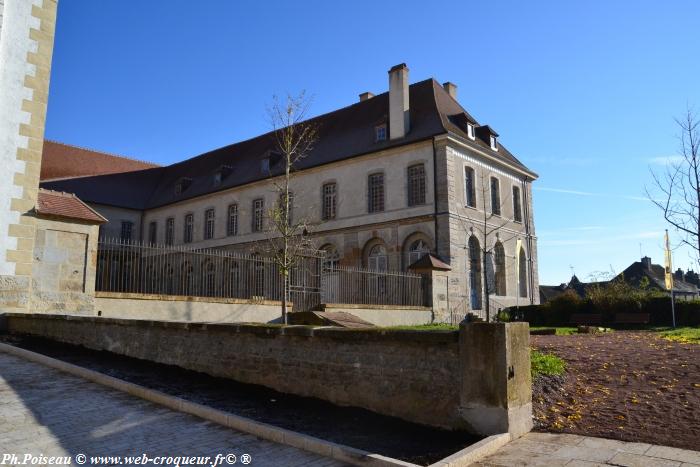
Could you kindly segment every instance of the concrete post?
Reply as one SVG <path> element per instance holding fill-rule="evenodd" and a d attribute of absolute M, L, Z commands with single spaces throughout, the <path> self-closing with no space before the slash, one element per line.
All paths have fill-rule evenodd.
<path fill-rule="evenodd" d="M 529 328 L 527 323 L 462 323 L 460 327 L 459 342 L 462 380 L 460 400 L 460 413 L 469 430 L 477 434 L 488 435 L 508 432 L 515 437 L 520 436 L 530 431 L 533 425 L 532 418 L 532 385 L 530 369 Z"/>

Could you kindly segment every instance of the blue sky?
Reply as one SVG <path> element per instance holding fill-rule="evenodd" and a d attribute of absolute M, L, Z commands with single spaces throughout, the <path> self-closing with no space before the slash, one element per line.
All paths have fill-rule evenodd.
<path fill-rule="evenodd" d="M 658 263 L 662 261 L 663 218 L 644 196 L 650 168 L 663 169 L 664 161 L 678 153 L 678 129 L 673 118 L 682 115 L 688 105 L 700 107 L 700 39 L 697 34 L 700 1 L 460 2 L 237 2 L 225 0 L 183 1 L 61 0 L 59 8 L 46 135 L 50 139 L 166 164 L 270 130 L 265 110 L 274 95 L 305 90 L 314 96 L 313 115 L 354 103 L 362 91 L 385 92 L 389 67 L 406 61 L 412 82 L 430 78 L 457 83 L 460 101 L 480 122 L 489 124 L 500 133 L 502 143 L 541 176 L 535 183 L 534 208 L 539 245 L 540 283 L 554 284 L 568 280 L 572 267 L 582 280 L 594 271 L 620 271 L 639 258 L 640 249 Z M 674 263 L 684 268 L 693 265 L 687 251 L 678 249 Z"/>

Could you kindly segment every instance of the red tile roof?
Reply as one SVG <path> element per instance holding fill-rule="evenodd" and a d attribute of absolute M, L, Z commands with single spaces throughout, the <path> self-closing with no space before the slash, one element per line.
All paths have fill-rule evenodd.
<path fill-rule="evenodd" d="M 73 194 L 43 189 L 39 189 L 38 198 L 36 208 L 36 212 L 41 215 L 81 220 L 93 223 L 104 223 L 108 220 L 92 209 Z"/>
<path fill-rule="evenodd" d="M 42 163 L 40 177 L 42 181 L 128 172 L 157 167 L 158 165 L 121 156 L 114 155 L 69 145 L 53 141 L 44 140 Z"/>

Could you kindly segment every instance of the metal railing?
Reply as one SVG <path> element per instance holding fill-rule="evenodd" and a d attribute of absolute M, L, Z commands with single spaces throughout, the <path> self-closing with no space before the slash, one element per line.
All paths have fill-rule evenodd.
<path fill-rule="evenodd" d="M 278 267 L 272 259 L 260 255 L 210 249 L 197 250 L 184 247 L 146 244 L 115 239 L 100 239 L 98 243 L 98 255 L 96 277 L 96 290 L 106 292 L 247 299 L 256 300 L 282 300 L 283 280 Z M 323 252 L 309 251 L 290 274 L 290 298 L 296 312 L 314 309 L 321 303 L 340 303 L 374 305 L 430 306 L 429 281 L 423 276 L 409 272 L 383 271 L 344 267 L 323 268 Z"/>
<path fill-rule="evenodd" d="M 282 279 L 273 260 L 257 255 L 249 255 L 219 250 L 195 250 L 178 247 L 144 244 L 119 240 L 100 239 L 98 246 L 98 258 L 96 280 L 96 291 L 147 294 L 154 294 L 230 298 L 282 300 Z"/>
<path fill-rule="evenodd" d="M 322 303 L 329 303 L 383 305 L 412 306 L 429 306 L 429 286 L 427 278 L 416 273 L 393 271 L 379 271 L 359 268 L 338 267 L 324 270 L 321 279 Z"/>

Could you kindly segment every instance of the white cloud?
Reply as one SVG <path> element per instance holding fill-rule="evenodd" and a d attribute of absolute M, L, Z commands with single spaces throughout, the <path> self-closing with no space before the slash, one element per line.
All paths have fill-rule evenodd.
<path fill-rule="evenodd" d="M 674 156 L 666 156 L 650 158 L 648 161 L 650 164 L 655 165 L 665 166 L 678 164 L 683 161 L 683 157 L 676 155 Z"/>
<path fill-rule="evenodd" d="M 538 242 L 540 247 L 545 246 L 551 247 L 562 246 L 600 245 L 601 244 L 622 242 L 625 241 L 657 238 L 661 240 L 664 234 L 663 231 L 655 230 L 645 231 L 632 234 L 612 236 L 592 236 L 584 238 L 576 238 L 557 240 L 541 240 Z"/>
<path fill-rule="evenodd" d="M 559 188 L 543 187 L 535 186 L 537 187 L 532 188 L 536 191 L 552 192 L 580 196 L 592 197 L 613 198 L 625 199 L 635 201 L 649 201 L 649 199 L 641 196 L 621 195 L 601 193 L 590 192 L 566 189 Z"/>

